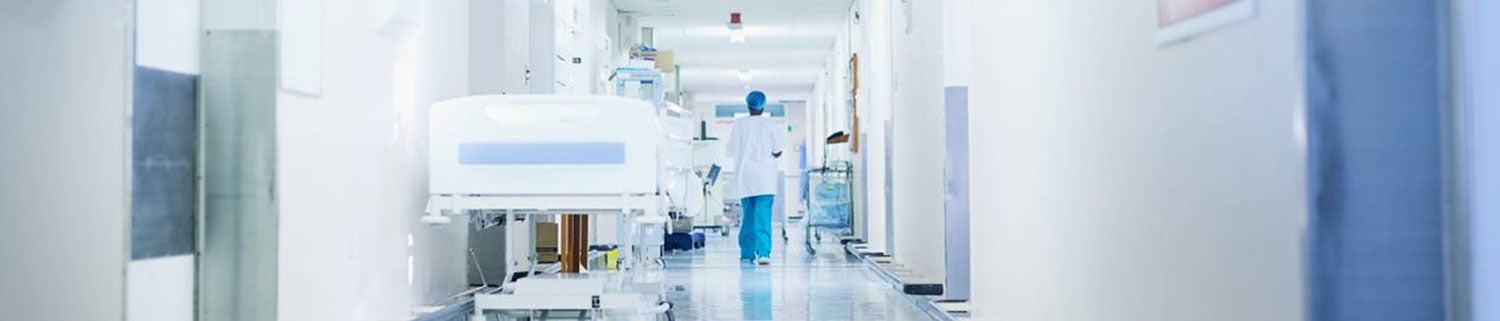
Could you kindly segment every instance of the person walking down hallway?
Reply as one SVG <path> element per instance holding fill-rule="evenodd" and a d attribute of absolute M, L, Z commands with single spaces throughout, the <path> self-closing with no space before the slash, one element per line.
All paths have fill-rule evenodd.
<path fill-rule="evenodd" d="M 785 139 L 784 132 L 769 115 L 765 115 L 766 95 L 759 91 L 752 91 L 745 97 L 750 116 L 735 120 L 727 147 L 731 157 L 736 160 L 736 179 L 733 187 L 741 199 L 743 214 L 739 235 L 740 257 L 741 262 L 754 262 L 761 265 L 769 265 L 772 246 L 772 213 L 779 173 L 777 160 L 782 154 Z"/>

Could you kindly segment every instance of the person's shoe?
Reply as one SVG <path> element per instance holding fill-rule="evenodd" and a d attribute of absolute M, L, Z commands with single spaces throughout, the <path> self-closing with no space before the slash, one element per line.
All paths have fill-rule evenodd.
<path fill-rule="evenodd" d="M 769 257 L 761 257 L 756 260 L 757 265 L 768 265 L 772 262 L 771 261 Z"/>

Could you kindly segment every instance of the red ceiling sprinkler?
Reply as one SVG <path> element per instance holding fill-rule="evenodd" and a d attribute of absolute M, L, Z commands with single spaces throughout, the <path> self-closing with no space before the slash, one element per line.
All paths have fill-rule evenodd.
<path fill-rule="evenodd" d="M 730 20 L 728 24 L 728 28 L 730 32 L 730 39 L 732 43 L 741 43 L 745 42 L 745 37 L 742 24 L 741 16 L 741 12 L 730 12 Z"/>

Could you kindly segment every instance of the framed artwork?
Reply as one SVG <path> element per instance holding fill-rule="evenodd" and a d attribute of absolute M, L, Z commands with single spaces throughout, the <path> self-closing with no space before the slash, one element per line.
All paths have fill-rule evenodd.
<path fill-rule="evenodd" d="M 1156 39 L 1157 45 L 1164 45 L 1182 41 L 1212 30 L 1250 19 L 1255 15 L 1255 0 L 1158 0 L 1158 28 Z"/>
<path fill-rule="evenodd" d="M 849 96 L 849 107 L 851 132 L 849 133 L 852 137 L 850 141 L 850 148 L 851 152 L 858 153 L 860 149 L 860 126 L 859 128 L 860 117 L 858 100 L 859 86 L 859 75 L 858 71 L 859 65 L 859 58 L 857 52 L 850 56 L 848 69 L 849 75 L 848 77 L 849 81 L 848 85 L 850 89 Z"/>

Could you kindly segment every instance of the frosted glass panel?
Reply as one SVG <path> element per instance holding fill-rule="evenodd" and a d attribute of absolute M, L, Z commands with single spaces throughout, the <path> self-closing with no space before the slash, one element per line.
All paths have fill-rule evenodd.
<path fill-rule="evenodd" d="M 276 315 L 277 219 L 275 181 L 275 119 L 277 38 L 274 31 L 208 31 L 203 41 L 202 107 L 204 198 L 199 290 L 200 321 L 272 321 Z"/>

